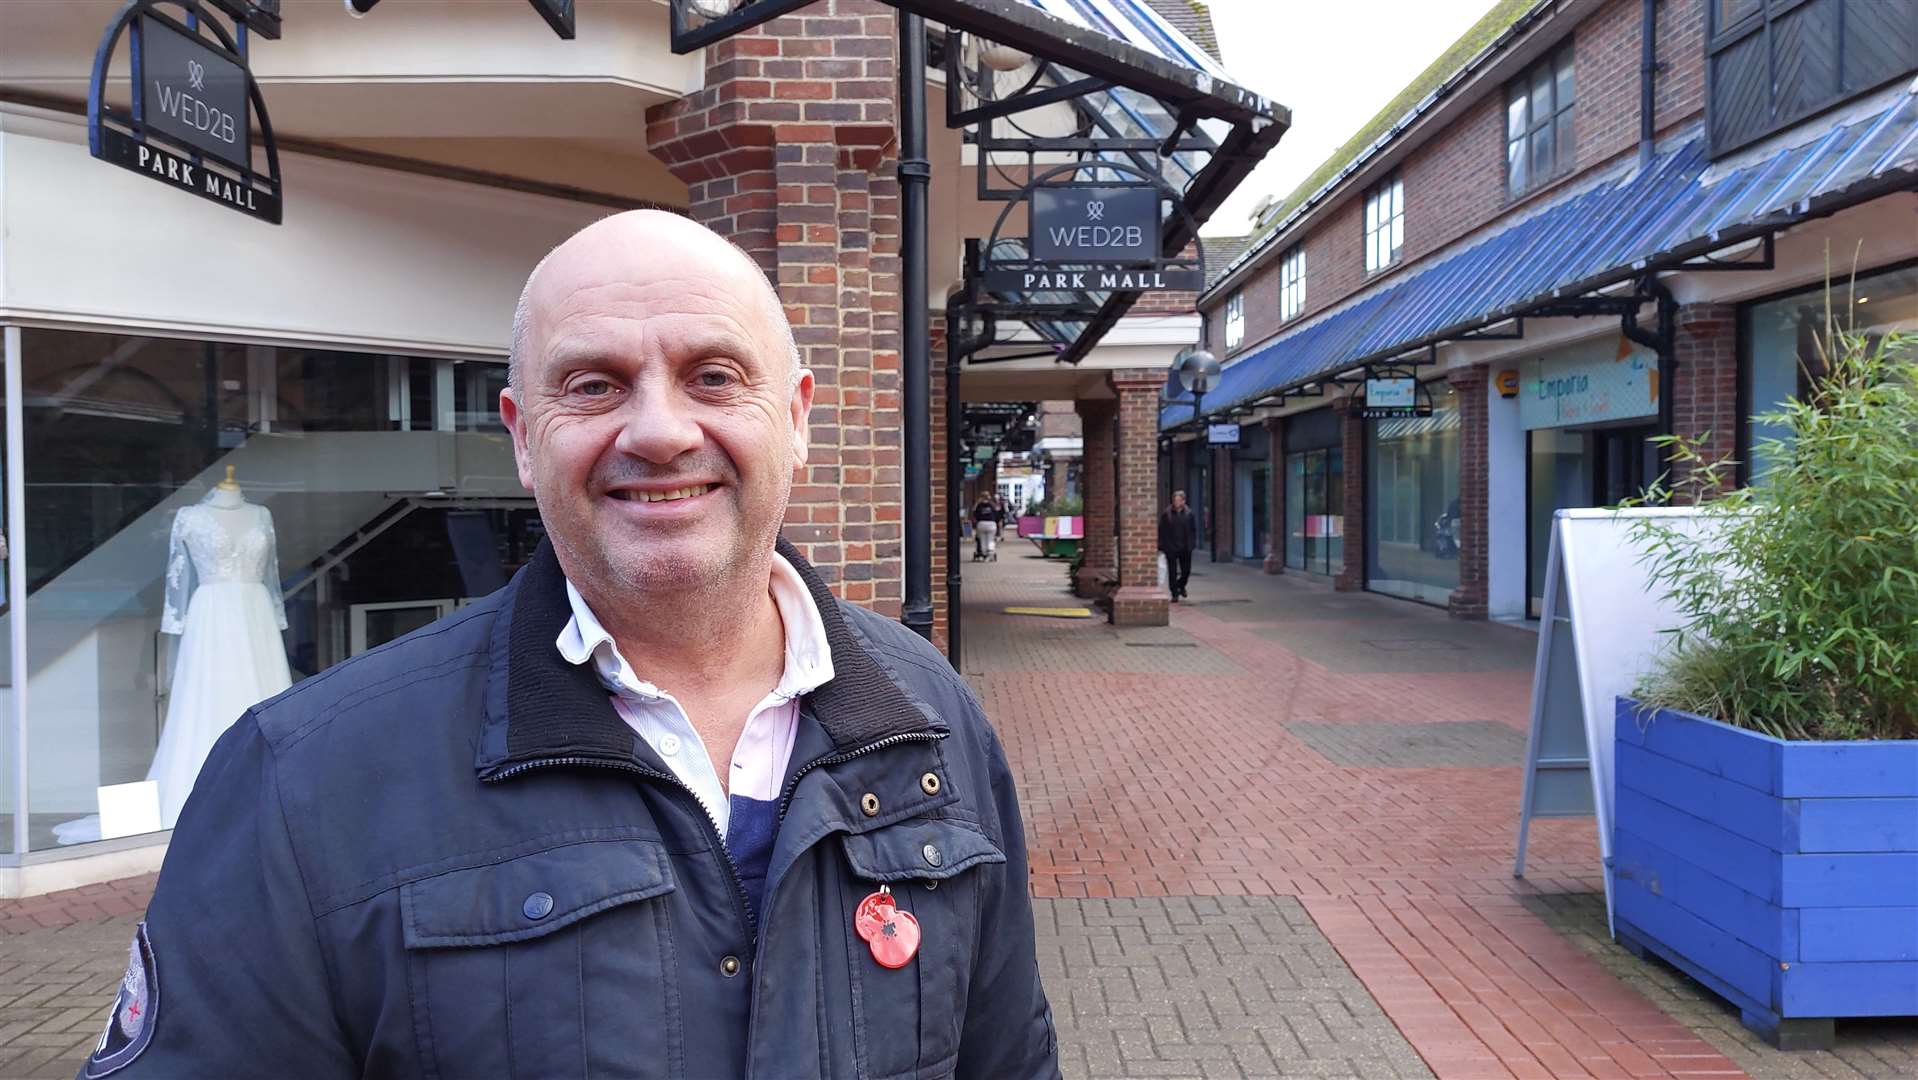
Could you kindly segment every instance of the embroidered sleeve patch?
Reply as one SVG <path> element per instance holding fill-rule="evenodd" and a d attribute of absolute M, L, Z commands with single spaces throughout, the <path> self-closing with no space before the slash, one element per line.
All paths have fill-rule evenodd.
<path fill-rule="evenodd" d="M 127 966 L 104 1031 L 81 1073 L 82 1080 L 96 1080 L 118 1071 L 133 1062 L 149 1044 L 157 1017 L 159 990 L 156 965 L 145 921 L 138 925 L 130 946 Z"/>

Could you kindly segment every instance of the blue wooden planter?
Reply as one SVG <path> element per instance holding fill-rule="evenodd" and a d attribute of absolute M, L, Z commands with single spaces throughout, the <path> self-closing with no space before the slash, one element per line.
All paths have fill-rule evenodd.
<path fill-rule="evenodd" d="M 1615 720 L 1614 894 L 1616 935 L 1629 950 L 1661 956 L 1739 1007 L 1745 1024 L 1784 1050 L 1830 1046 L 1835 1017 L 1918 1015 L 1918 741 L 1788 742 L 1677 711 L 1639 712 L 1636 701 L 1619 698 Z"/>

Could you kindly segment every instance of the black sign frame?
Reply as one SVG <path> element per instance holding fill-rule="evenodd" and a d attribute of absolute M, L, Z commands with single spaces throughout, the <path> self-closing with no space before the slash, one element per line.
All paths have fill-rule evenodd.
<path fill-rule="evenodd" d="M 1362 405 L 1354 411 L 1360 419 L 1374 420 L 1430 417 L 1435 413 L 1435 407 L 1429 383 L 1418 379 L 1416 367 L 1398 366 L 1366 366 L 1360 386 L 1375 379 L 1410 379 L 1414 384 L 1415 403 L 1410 406 L 1384 406 Z"/>
<path fill-rule="evenodd" d="M 968 264 L 965 272 L 988 293 L 1005 298 L 990 305 L 1001 314 L 1075 315 L 1081 307 L 1093 307 L 1094 293 L 1178 291 L 1201 291 L 1205 283 L 1204 243 L 1195 244 L 1195 257 L 1163 255 L 1164 216 L 1152 229 L 1148 256 L 1108 261 L 1042 259 L 1035 253 L 1031 231 L 1039 216 L 1036 199 L 1039 192 L 1079 193 L 1126 192 L 1152 191 L 1155 216 L 1161 205 L 1170 204 L 1173 214 L 1183 218 L 1195 237 L 1199 228 L 1180 194 L 1160 176 L 1124 162 L 1102 161 L 1059 165 L 1035 176 L 1024 186 L 1022 198 L 1005 202 L 976 266 Z M 1027 207 L 1028 236 L 1024 239 L 1024 257 L 1006 257 L 1002 252 L 1005 229 L 1015 208 Z M 1076 298 L 1035 300 L 1038 294 L 1074 294 Z"/>
<path fill-rule="evenodd" d="M 95 55 L 88 97 L 89 153 L 95 157 L 275 226 L 282 222 L 283 190 L 277 145 L 261 91 L 247 64 L 247 24 L 236 17 L 232 33 L 197 0 L 129 0 L 104 31 Z M 242 71 L 252 119 L 258 122 L 260 137 L 255 147 L 248 132 L 245 163 L 209 157 L 202 149 L 149 123 L 144 113 L 144 19 L 186 37 L 223 61 L 237 66 Z M 123 112 L 105 105 L 105 86 L 115 49 L 123 35 L 127 37 L 132 96 L 130 110 Z M 264 173 L 251 167 L 255 148 L 264 152 L 268 164 Z M 160 8 L 181 9 L 186 20 L 176 20 Z"/>

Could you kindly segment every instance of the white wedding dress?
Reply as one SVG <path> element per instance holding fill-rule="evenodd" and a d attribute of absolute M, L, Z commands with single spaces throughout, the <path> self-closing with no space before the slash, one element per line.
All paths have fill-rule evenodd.
<path fill-rule="evenodd" d="M 158 782 L 163 828 L 172 828 L 214 741 L 250 706 L 286 689 L 292 681 L 280 632 L 286 628 L 272 519 L 267 509 L 216 490 L 206 502 L 179 510 L 172 529 L 161 631 L 181 636 L 166 716 L 147 779 Z"/>

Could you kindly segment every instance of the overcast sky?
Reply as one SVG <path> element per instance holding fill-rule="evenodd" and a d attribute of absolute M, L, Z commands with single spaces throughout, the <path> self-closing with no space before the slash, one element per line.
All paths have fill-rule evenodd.
<path fill-rule="evenodd" d="M 1292 109 L 1293 125 L 1277 146 L 1202 229 L 1205 235 L 1233 235 L 1249 231 L 1250 211 L 1264 194 L 1287 194 L 1490 8 L 1491 0 L 1208 0 L 1228 71 L 1244 85 Z"/>

